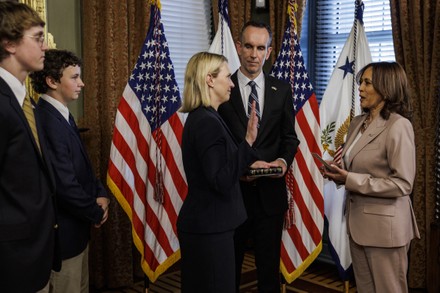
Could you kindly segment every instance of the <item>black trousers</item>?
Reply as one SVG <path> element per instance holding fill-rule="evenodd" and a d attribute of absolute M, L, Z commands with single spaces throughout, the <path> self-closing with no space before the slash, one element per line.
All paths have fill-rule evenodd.
<path fill-rule="evenodd" d="M 235 292 L 235 265 L 234 242 L 233 240 L 234 230 L 221 233 L 201 234 L 189 233 L 178 231 L 181 254 L 181 267 L 182 293 L 231 293 Z"/>
<path fill-rule="evenodd" d="M 241 276 L 241 269 L 247 245 L 249 239 L 252 239 L 253 243 L 257 270 L 258 293 L 280 293 L 280 257 L 281 241 L 284 219 L 284 213 L 272 215 L 267 215 L 264 211 L 258 196 L 251 196 L 250 200 L 246 201 L 246 206 L 248 218 L 242 225 L 237 228 L 234 236 L 236 261 L 236 293 L 239 293 L 239 289 Z"/>

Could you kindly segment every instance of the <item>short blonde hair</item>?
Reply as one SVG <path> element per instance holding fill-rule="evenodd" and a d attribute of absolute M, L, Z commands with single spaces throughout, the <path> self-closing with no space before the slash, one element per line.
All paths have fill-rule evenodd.
<path fill-rule="evenodd" d="M 222 55 L 206 52 L 200 52 L 192 56 L 187 65 L 185 73 L 184 84 L 183 100 L 181 109 L 178 111 L 185 113 L 189 112 L 201 106 L 207 107 L 211 106 L 211 103 L 209 95 L 209 88 L 206 81 L 206 77 L 210 74 L 214 77 L 217 77 L 224 62 L 227 62 L 227 58 Z"/>

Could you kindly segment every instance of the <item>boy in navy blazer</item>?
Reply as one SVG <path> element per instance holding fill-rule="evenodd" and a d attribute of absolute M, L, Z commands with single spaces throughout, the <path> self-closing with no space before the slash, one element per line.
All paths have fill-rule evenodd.
<path fill-rule="evenodd" d="M 107 220 L 109 199 L 101 182 L 96 178 L 75 122 L 67 106 L 70 102 L 77 100 L 84 85 L 81 79 L 81 60 L 69 51 L 59 50 L 47 50 L 43 70 L 35 72 L 30 75 L 34 90 L 42 95 L 38 103 L 38 111 L 44 129 L 43 133 L 48 142 L 49 150 L 53 167 L 55 171 L 57 203 L 59 214 L 59 223 L 60 245 L 62 260 L 62 268 L 60 272 L 52 272 L 50 283 L 51 292 L 88 292 L 88 246 L 91 224 L 98 228 Z"/>

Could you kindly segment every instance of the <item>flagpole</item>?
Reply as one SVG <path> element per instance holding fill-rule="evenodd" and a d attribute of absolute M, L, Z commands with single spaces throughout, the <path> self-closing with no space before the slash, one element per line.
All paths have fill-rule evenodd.
<path fill-rule="evenodd" d="M 356 61 L 357 39 L 358 25 L 357 19 L 359 19 L 359 9 L 361 9 L 360 4 L 360 0 L 356 0 L 355 3 L 355 12 L 353 25 L 354 31 L 353 50 L 352 50 L 353 70 L 356 74 L 358 68 L 356 68 Z M 356 111 L 355 107 L 356 103 L 355 104 L 356 90 L 356 80 L 354 77 L 352 80 L 352 95 L 351 99 L 352 99 L 350 115 L 350 121 L 354 118 Z"/>
<path fill-rule="evenodd" d="M 144 289 L 145 293 L 148 293 L 149 291 L 150 280 L 149 279 L 147 275 L 145 273 L 144 276 Z"/>
<path fill-rule="evenodd" d="M 280 276 L 281 274 L 281 293 L 286 293 L 286 280 L 281 272 Z"/>

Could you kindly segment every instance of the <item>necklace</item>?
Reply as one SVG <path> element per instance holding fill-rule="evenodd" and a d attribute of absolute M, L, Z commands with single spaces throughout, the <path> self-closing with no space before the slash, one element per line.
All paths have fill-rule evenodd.
<path fill-rule="evenodd" d="M 369 113 L 368 115 L 364 121 L 361 128 L 361 133 L 362 133 L 367 129 L 371 122 L 371 116 Z"/>

